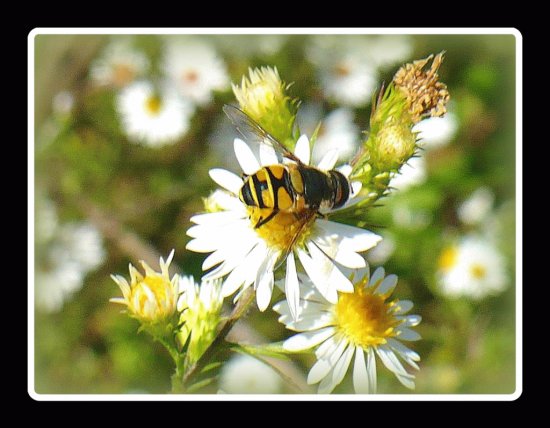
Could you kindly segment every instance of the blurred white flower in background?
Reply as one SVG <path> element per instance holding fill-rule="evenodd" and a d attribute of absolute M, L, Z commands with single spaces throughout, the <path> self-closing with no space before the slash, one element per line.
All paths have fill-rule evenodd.
<path fill-rule="evenodd" d="M 248 355 L 237 355 L 233 357 L 224 365 L 220 375 L 220 382 L 219 386 L 222 393 L 235 394 L 277 394 L 281 392 L 282 386 L 282 380 L 275 370 L 266 364 Z"/>
<path fill-rule="evenodd" d="M 102 264 L 105 258 L 105 252 L 99 231 L 92 225 L 86 222 L 59 224 L 55 207 L 52 202 L 44 198 L 39 197 L 36 202 L 35 225 L 35 249 L 36 253 L 35 272 L 35 302 L 38 307 L 48 312 L 59 311 L 67 300 L 82 287 L 86 275 Z"/>
<path fill-rule="evenodd" d="M 406 164 L 403 165 L 397 174 L 390 180 L 390 186 L 398 191 L 403 191 L 411 187 L 422 184 L 426 181 L 427 176 L 426 165 L 426 161 L 424 156 L 416 156 L 409 159 Z"/>
<path fill-rule="evenodd" d="M 413 127 L 413 132 L 419 132 L 419 138 L 418 145 L 425 149 L 433 149 L 445 146 L 453 139 L 458 129 L 458 121 L 455 115 L 451 112 L 447 112 L 443 117 L 432 117 L 422 120 Z"/>
<path fill-rule="evenodd" d="M 150 63 L 146 55 L 133 47 L 131 37 L 118 37 L 109 43 L 102 52 L 101 56 L 94 61 L 91 66 L 90 73 L 91 78 L 99 85 L 111 85 L 120 88 L 125 86 L 130 83 L 135 79 L 145 74 L 149 69 Z"/>
<path fill-rule="evenodd" d="M 439 289 L 445 295 L 452 298 L 463 296 L 479 299 L 502 292 L 508 284 L 504 258 L 495 245 L 486 239 L 474 234 L 465 236 L 458 242 L 444 248 L 439 259 L 439 268 L 437 275 Z"/>
<path fill-rule="evenodd" d="M 251 35 L 226 35 L 215 37 L 215 41 L 222 51 L 230 56 L 242 59 L 248 58 L 254 56 L 268 56 L 276 54 L 281 48 L 290 36 L 287 34 L 255 34 Z"/>
<path fill-rule="evenodd" d="M 366 253 L 366 258 L 368 262 L 372 265 L 383 265 L 393 254 L 396 248 L 395 241 L 391 236 L 386 233 L 382 235 L 382 241 L 376 246 L 372 249 Z"/>
<path fill-rule="evenodd" d="M 190 119 L 194 111 L 190 103 L 178 95 L 174 89 L 166 85 L 158 89 L 149 81 L 140 81 L 127 86 L 117 97 L 117 109 L 121 117 L 124 131 L 132 142 L 144 144 L 153 147 L 157 147 L 174 143 L 186 134 L 190 126 Z"/>
<path fill-rule="evenodd" d="M 191 100 L 198 105 L 204 105 L 212 100 L 212 92 L 228 89 L 230 83 L 225 64 L 212 45 L 203 40 L 188 37 L 184 38 L 166 38 L 162 68 L 166 75 L 170 78 L 181 95 Z"/>
<path fill-rule="evenodd" d="M 413 45 L 411 37 L 406 35 L 380 35 L 376 36 L 369 36 L 367 41 L 365 44 L 365 52 L 370 58 L 376 67 L 383 68 L 391 66 L 395 64 L 403 63 L 410 59 L 413 52 Z"/>
<path fill-rule="evenodd" d="M 68 116 L 71 112 L 74 106 L 74 98 L 73 94 L 69 91 L 60 91 L 53 97 L 52 102 L 52 110 L 54 115 L 61 116 Z"/>
<path fill-rule="evenodd" d="M 348 108 L 339 108 L 329 113 L 323 118 L 323 114 L 322 107 L 318 104 L 310 104 L 303 105 L 299 110 L 297 120 L 301 133 L 311 136 L 321 121 L 321 123 L 313 149 L 312 156 L 313 162 L 318 163 L 327 152 L 334 149 L 338 149 L 339 159 L 349 160 L 355 153 L 358 148 L 360 131 L 358 126 L 353 121 L 354 116 L 353 111 Z"/>
<path fill-rule="evenodd" d="M 492 209 L 495 198 L 494 193 L 487 187 L 484 186 L 477 189 L 461 204 L 459 206 L 457 210 L 458 217 L 462 223 L 473 226 L 481 223 L 485 221 Z"/>

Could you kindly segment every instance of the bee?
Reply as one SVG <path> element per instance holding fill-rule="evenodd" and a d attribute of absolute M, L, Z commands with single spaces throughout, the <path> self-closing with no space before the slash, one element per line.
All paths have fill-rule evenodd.
<path fill-rule="evenodd" d="M 281 163 L 264 166 L 253 174 L 243 177 L 244 182 L 239 192 L 239 198 L 243 204 L 254 210 L 259 210 L 266 215 L 259 215 L 254 227 L 258 229 L 272 221 L 280 213 L 291 213 L 297 220 L 306 222 L 321 211 L 342 207 L 349 199 L 351 192 L 351 185 L 347 178 L 341 172 L 334 170 L 324 171 L 305 164 L 245 113 L 236 107 L 226 104 L 223 109 L 241 135 L 248 141 L 255 140 L 272 147 L 282 159 Z M 285 158 L 293 162 L 283 163 Z"/>

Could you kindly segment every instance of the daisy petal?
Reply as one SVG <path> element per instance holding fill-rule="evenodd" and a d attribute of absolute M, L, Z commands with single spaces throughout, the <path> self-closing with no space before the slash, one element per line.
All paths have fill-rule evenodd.
<path fill-rule="evenodd" d="M 349 176 L 352 170 L 352 166 L 348 164 L 345 164 L 335 169 L 347 177 Z"/>
<path fill-rule="evenodd" d="M 399 333 L 398 338 L 400 339 L 398 340 L 412 341 L 416 341 L 421 339 L 421 337 L 419 333 L 408 328 L 404 327 L 399 327 L 396 329 Z"/>
<path fill-rule="evenodd" d="M 300 294 L 300 289 L 296 270 L 294 254 L 291 251 L 287 257 L 286 270 L 285 291 L 286 297 L 288 303 L 289 309 L 293 319 L 296 320 L 298 316 L 299 312 Z"/>
<path fill-rule="evenodd" d="M 377 285 L 379 281 L 380 281 L 384 278 L 385 272 L 384 268 L 382 267 L 378 267 L 374 272 L 371 277 L 369 281 L 369 287 L 373 287 Z"/>
<path fill-rule="evenodd" d="M 316 221 L 316 226 L 319 230 L 318 237 L 324 236 L 327 239 L 333 239 L 340 238 L 341 245 L 345 246 L 352 251 L 359 252 L 365 251 L 373 247 L 382 240 L 382 237 L 370 231 L 359 228 L 330 221 L 320 219 Z"/>
<path fill-rule="evenodd" d="M 364 356 L 364 352 L 361 347 L 357 347 L 355 357 L 353 372 L 353 383 L 355 392 L 361 394 L 367 394 L 371 392 L 369 388 L 369 377 L 368 377 L 366 364 Z"/>
<path fill-rule="evenodd" d="M 355 350 L 355 346 L 349 345 L 346 349 L 343 354 L 338 361 L 335 366 L 332 375 L 332 381 L 335 386 L 341 383 L 348 369 Z"/>
<path fill-rule="evenodd" d="M 367 360 L 366 362 L 368 379 L 369 383 L 369 389 L 372 393 L 376 393 L 377 387 L 377 376 L 376 367 L 375 354 L 373 348 L 369 348 L 367 352 Z"/>
<path fill-rule="evenodd" d="M 234 194 L 238 196 L 239 191 L 243 184 L 243 180 L 237 175 L 231 172 L 224 169 L 215 168 L 210 170 L 209 173 L 210 177 L 219 185 Z"/>
<path fill-rule="evenodd" d="M 213 226 L 218 227 L 239 219 L 242 217 L 241 213 L 237 213 L 234 211 L 222 211 L 218 212 L 210 213 L 196 215 L 191 217 L 190 221 L 196 224 L 204 226 Z M 239 179 L 241 186 L 243 181 Z"/>
<path fill-rule="evenodd" d="M 256 157 L 250 148 L 242 139 L 236 138 L 234 141 L 234 148 L 237 159 L 243 171 L 247 175 L 251 175 L 257 172 L 261 167 Z"/>
<path fill-rule="evenodd" d="M 323 356 L 318 358 L 317 362 L 313 366 L 308 374 L 307 383 L 311 385 L 319 382 L 332 371 L 346 349 L 348 345 L 346 340 L 341 339 L 336 347 L 332 344 L 324 349 Z"/>
<path fill-rule="evenodd" d="M 244 259 L 239 259 L 241 260 L 223 283 L 221 292 L 224 297 L 226 297 L 232 294 L 242 285 L 247 286 L 253 281 L 257 274 L 255 267 L 258 266 L 267 259 L 268 251 L 264 243 L 259 243 L 248 253 Z"/>
<path fill-rule="evenodd" d="M 414 389 L 414 376 L 406 372 L 404 368 L 397 358 L 394 352 L 390 349 L 383 346 L 376 347 L 376 351 L 384 365 L 391 371 L 395 374 L 399 381 L 406 387 L 410 389 Z"/>
<path fill-rule="evenodd" d="M 420 315 L 407 315 L 404 322 L 403 326 L 412 327 L 416 326 L 417 325 L 421 322 L 422 318 Z"/>
<path fill-rule="evenodd" d="M 279 160 L 275 151 L 274 148 L 268 145 L 264 144 L 263 143 L 260 147 L 259 152 L 261 164 L 263 166 L 267 166 L 277 164 L 279 163 Z"/>
<path fill-rule="evenodd" d="M 333 169 L 335 165 L 338 160 L 339 154 L 339 150 L 337 149 L 331 149 L 325 154 L 319 163 L 317 167 L 322 170 L 327 171 Z"/>
<path fill-rule="evenodd" d="M 415 361 L 420 361 L 420 356 L 415 352 L 410 349 L 398 341 L 392 338 L 388 338 L 387 341 L 388 345 L 396 352 L 410 365 L 418 370 L 419 368 Z"/>
<path fill-rule="evenodd" d="M 390 295 L 393 291 L 394 290 L 396 285 L 397 285 L 398 278 L 395 274 L 391 274 L 384 278 L 384 279 L 377 288 L 375 292 L 376 293 L 382 295 Z"/>
<path fill-rule="evenodd" d="M 275 252 L 276 253 L 270 253 L 268 256 L 260 266 L 257 274 L 255 283 L 257 304 L 260 311 L 265 311 L 269 305 L 273 291 L 274 279 L 273 269 L 278 257 L 279 253 Z"/>
<path fill-rule="evenodd" d="M 324 341 L 336 333 L 334 327 L 328 327 L 319 330 L 298 334 L 291 337 L 284 342 L 283 347 L 285 350 L 293 352 L 302 351 L 310 348 L 315 346 Z"/>
<path fill-rule="evenodd" d="M 287 329 L 295 331 L 308 331 L 315 330 L 332 325 L 333 325 L 333 315 L 330 313 L 325 313 L 321 315 L 317 314 L 311 314 L 306 316 L 300 313 L 300 317 L 298 320 L 294 320 L 288 316 L 284 315 L 279 318 L 279 321 L 284 323 Z"/>
<path fill-rule="evenodd" d="M 394 314 L 404 314 L 411 310 L 414 305 L 413 304 L 410 300 L 399 300 L 394 307 Z"/>
<path fill-rule="evenodd" d="M 310 146 L 308 138 L 306 135 L 301 135 L 298 140 L 295 146 L 294 155 L 300 159 L 305 165 L 309 165 L 310 159 Z"/>

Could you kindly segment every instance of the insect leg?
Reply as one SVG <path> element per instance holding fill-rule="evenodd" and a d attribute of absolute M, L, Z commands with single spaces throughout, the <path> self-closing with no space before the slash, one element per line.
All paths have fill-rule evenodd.
<path fill-rule="evenodd" d="M 256 224 L 254 227 L 254 228 L 258 228 L 265 224 L 273 218 L 279 211 L 278 209 L 273 209 L 273 210 L 265 219 L 261 218 L 260 219 Z"/>

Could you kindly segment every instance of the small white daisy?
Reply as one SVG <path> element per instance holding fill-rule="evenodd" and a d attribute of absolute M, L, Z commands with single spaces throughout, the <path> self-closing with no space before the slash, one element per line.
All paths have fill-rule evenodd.
<path fill-rule="evenodd" d="M 74 98 L 73 94 L 69 91 L 60 91 L 53 97 L 52 102 L 52 109 L 54 114 L 58 116 L 65 117 L 71 114 L 74 104 Z"/>
<path fill-rule="evenodd" d="M 504 258 L 495 246 L 486 239 L 473 234 L 466 236 L 459 242 L 445 248 L 439 258 L 439 268 L 437 275 L 439 288 L 444 295 L 452 298 L 462 296 L 479 299 L 502 292 L 508 284 Z"/>
<path fill-rule="evenodd" d="M 445 146 L 453 139 L 458 129 L 458 122 L 456 117 L 452 112 L 448 112 L 442 117 L 432 117 L 424 119 L 419 122 L 413 127 L 413 131 L 419 133 L 418 137 L 419 137 L 418 145 L 423 148 L 428 149 L 433 149 Z"/>
<path fill-rule="evenodd" d="M 191 38 L 180 39 L 168 38 L 166 42 L 163 64 L 162 66 L 166 75 L 171 79 L 181 95 L 200 105 L 204 105 L 211 101 L 213 91 L 221 91 L 229 88 L 229 79 L 224 62 L 218 55 L 213 46 L 205 41 Z"/>
<path fill-rule="evenodd" d="M 186 249 L 204 253 L 212 252 L 203 263 L 203 270 L 215 268 L 205 275 L 205 279 L 219 278 L 228 275 L 222 287 L 222 295 L 229 296 L 240 288 L 245 289 L 254 283 L 258 308 L 264 311 L 270 303 L 274 282 L 274 271 L 279 264 L 286 261 L 286 275 L 285 290 L 293 315 L 298 315 L 299 288 L 296 265 L 296 255 L 304 269 L 324 297 L 335 303 L 338 298 L 337 291 L 348 292 L 354 291 L 351 282 L 339 271 L 338 264 L 352 268 L 365 267 L 365 261 L 358 253 L 373 248 L 382 238 L 369 231 L 315 217 L 308 218 L 306 223 L 292 214 L 281 211 L 271 220 L 258 228 L 253 227 L 257 224 L 257 211 L 249 208 L 237 198 L 244 179 L 227 170 L 213 169 L 210 173 L 211 178 L 231 194 L 226 202 L 227 210 L 193 216 L 190 221 L 197 224 L 186 232 L 192 239 L 187 245 Z M 274 149 L 261 145 L 259 161 L 246 143 L 239 139 L 235 139 L 234 145 L 237 158 L 246 176 L 254 174 L 263 166 L 279 164 Z M 310 150 L 308 138 L 304 134 L 296 143 L 295 154 L 305 165 L 309 164 Z M 337 161 L 337 150 L 327 153 L 318 165 L 320 170 L 331 170 Z M 347 204 L 353 203 L 360 186 L 353 183 L 353 194 Z M 343 174 L 349 174 L 351 168 L 345 166 L 340 169 Z"/>
<path fill-rule="evenodd" d="M 467 225 L 476 225 L 481 223 L 485 220 L 492 209 L 495 197 L 493 192 L 487 187 L 480 187 L 471 194 L 469 198 L 464 201 L 457 209 L 457 214 L 460 221 Z"/>
<path fill-rule="evenodd" d="M 35 303 L 37 307 L 46 312 L 51 313 L 60 311 L 66 301 L 70 300 L 73 295 L 82 287 L 84 279 L 84 274 L 77 263 L 66 263 L 57 264 L 46 266 L 37 266 L 35 272 L 35 287 L 34 291 Z"/>
<path fill-rule="evenodd" d="M 368 38 L 364 46 L 364 48 L 371 60 L 376 66 L 382 68 L 394 65 L 395 64 L 404 62 L 409 59 L 413 51 L 413 45 L 411 37 L 406 35 L 381 35 L 377 36 L 372 36 Z"/>
<path fill-rule="evenodd" d="M 312 38 L 306 52 L 308 58 L 317 68 L 323 92 L 327 98 L 340 104 L 352 107 L 360 107 L 371 101 L 372 95 L 378 84 L 378 72 L 369 55 L 365 50 L 366 38 L 359 36 L 317 36 Z"/>
<path fill-rule="evenodd" d="M 370 276 L 368 267 L 354 272 L 350 277 L 354 284 L 354 292 L 341 294 L 336 304 L 327 301 L 312 287 L 302 287 L 300 299 L 301 316 L 295 321 L 291 316 L 287 302 L 283 301 L 274 305 L 274 310 L 281 314 L 279 320 L 290 330 L 302 332 L 291 337 L 284 342 L 283 347 L 289 351 L 303 351 L 317 346 L 315 353 L 317 360 L 309 372 L 307 380 L 308 384 L 320 383 L 318 393 L 328 394 L 343 380 L 352 360 L 355 356 L 353 367 L 353 384 L 356 393 L 375 393 L 377 381 L 375 358 L 377 354 L 382 362 L 397 378 L 407 388 L 413 389 L 415 376 L 406 371 L 398 358 L 402 359 L 412 367 L 418 369 L 416 362 L 420 360 L 419 355 L 400 342 L 420 340 L 420 335 L 410 328 L 420 324 L 421 316 L 406 314 L 414 306 L 411 301 L 388 300 L 397 284 L 397 276 L 392 274 L 385 277 L 385 271 L 381 266 Z M 301 280 L 307 284 L 310 280 L 301 276 Z"/>
<path fill-rule="evenodd" d="M 110 85 L 121 88 L 132 82 L 135 79 L 143 75 L 148 71 L 150 63 L 146 55 L 133 47 L 132 42 L 130 38 L 123 37 L 115 39 L 106 47 L 100 57 L 92 63 L 90 71 L 91 78 L 99 85 Z"/>
<path fill-rule="evenodd" d="M 144 144 L 153 147 L 158 147 L 175 142 L 186 134 L 190 126 L 190 118 L 193 113 L 193 109 L 190 103 L 178 96 L 175 91 L 171 90 L 167 87 L 163 87 L 160 91 L 156 91 L 152 83 L 145 81 L 140 81 L 128 86 L 117 97 L 117 108 L 122 120 L 124 131 L 132 142 Z"/>
<path fill-rule="evenodd" d="M 423 184 L 426 180 L 427 176 L 426 167 L 426 161 L 424 156 L 414 156 L 407 161 L 393 177 L 390 182 L 390 187 L 402 192 L 411 187 Z"/>
<path fill-rule="evenodd" d="M 282 384 L 281 378 L 276 371 L 264 363 L 248 355 L 239 354 L 231 358 L 223 367 L 220 374 L 220 382 L 219 386 L 222 393 L 235 394 L 277 394 L 281 392 Z"/>
<path fill-rule="evenodd" d="M 353 120 L 353 112 L 348 108 L 339 108 L 332 111 L 323 118 L 321 105 L 307 104 L 300 107 L 297 120 L 301 132 L 307 135 L 311 135 L 315 130 L 317 126 L 321 123 L 314 146 L 312 156 L 313 162 L 318 162 L 323 158 L 324 154 L 333 149 L 339 149 L 339 158 L 350 159 L 358 149 L 360 132 L 358 127 Z"/>

